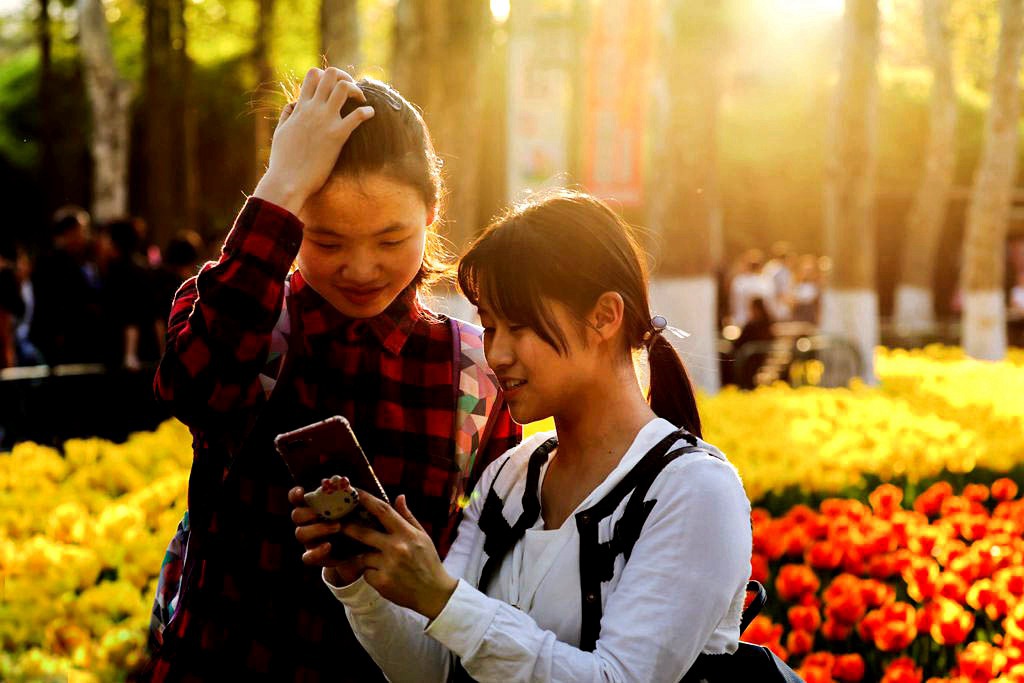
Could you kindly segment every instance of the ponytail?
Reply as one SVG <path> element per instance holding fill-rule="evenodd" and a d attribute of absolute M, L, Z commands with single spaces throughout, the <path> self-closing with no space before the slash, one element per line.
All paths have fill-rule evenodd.
<path fill-rule="evenodd" d="M 650 386 L 649 399 L 652 410 L 660 417 L 675 425 L 683 427 L 692 434 L 702 438 L 701 425 L 693 385 L 683 363 L 675 349 L 662 333 L 654 334 L 648 351 L 650 370 Z"/>

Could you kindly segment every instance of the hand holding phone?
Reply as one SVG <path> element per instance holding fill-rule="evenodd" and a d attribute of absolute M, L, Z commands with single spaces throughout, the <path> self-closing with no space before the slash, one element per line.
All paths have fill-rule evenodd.
<path fill-rule="evenodd" d="M 336 416 L 277 436 L 274 444 L 287 465 L 294 479 L 305 490 L 304 499 L 324 520 L 335 521 L 354 511 L 358 522 L 382 530 L 379 522 L 358 505 L 358 495 L 354 487 L 368 491 L 384 500 L 388 499 L 356 437 L 348 420 L 341 416 Z M 331 556 L 337 560 L 367 551 L 368 547 L 342 534 L 336 534 L 329 539 L 332 549 Z"/>

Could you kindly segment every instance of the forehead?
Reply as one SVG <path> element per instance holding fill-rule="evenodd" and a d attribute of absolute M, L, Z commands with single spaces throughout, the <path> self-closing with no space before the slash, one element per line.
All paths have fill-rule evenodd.
<path fill-rule="evenodd" d="M 397 226 L 404 229 L 424 228 L 427 223 L 428 210 L 420 194 L 410 185 L 396 181 L 382 174 L 365 174 L 352 177 L 332 177 L 321 190 L 310 197 L 302 208 L 299 216 L 309 230 L 315 232 L 328 232 L 348 237 L 371 236 L 383 230 Z"/>

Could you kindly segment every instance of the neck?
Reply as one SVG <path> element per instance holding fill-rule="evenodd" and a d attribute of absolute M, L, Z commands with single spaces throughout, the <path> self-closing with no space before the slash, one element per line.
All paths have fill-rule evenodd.
<path fill-rule="evenodd" d="M 559 441 L 557 455 L 560 465 L 572 469 L 605 465 L 609 471 L 619 461 L 642 427 L 656 416 L 644 397 L 631 364 L 619 364 L 619 369 L 613 373 L 603 373 L 601 378 L 586 386 L 569 402 L 571 406 L 553 417 Z"/>

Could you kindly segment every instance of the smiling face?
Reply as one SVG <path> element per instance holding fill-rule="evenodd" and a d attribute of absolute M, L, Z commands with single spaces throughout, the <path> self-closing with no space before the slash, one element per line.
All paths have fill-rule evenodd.
<path fill-rule="evenodd" d="M 332 177 L 322 189 L 307 201 L 299 215 L 305 226 L 297 261 L 301 273 L 310 286 L 341 313 L 353 318 L 370 318 L 382 313 L 416 277 L 423 261 L 427 226 L 433 222 L 433 211 L 415 188 L 378 173 L 355 177 Z"/>
<path fill-rule="evenodd" d="M 484 346 L 487 362 L 501 383 L 511 416 L 516 422 L 523 424 L 562 414 L 579 401 L 578 397 L 581 391 L 601 369 L 601 359 L 594 345 L 585 344 L 576 319 L 564 304 L 550 299 L 544 300 L 552 324 L 564 333 L 566 348 L 564 354 L 541 338 L 532 328 L 505 319 L 496 314 L 484 298 L 480 303 L 479 311 L 481 322 L 485 329 Z"/>

